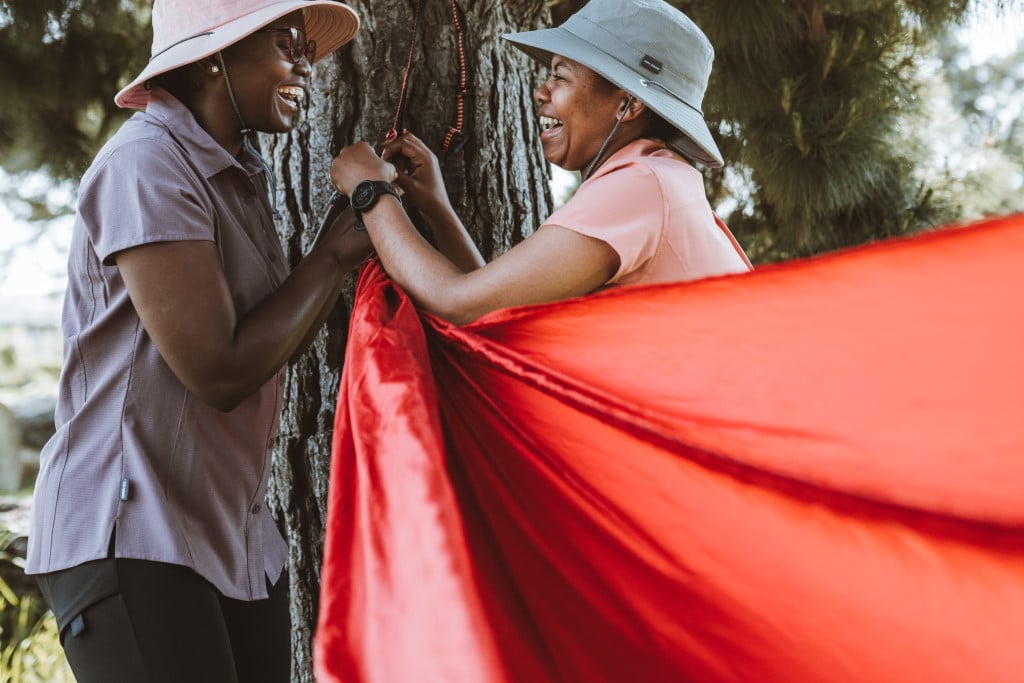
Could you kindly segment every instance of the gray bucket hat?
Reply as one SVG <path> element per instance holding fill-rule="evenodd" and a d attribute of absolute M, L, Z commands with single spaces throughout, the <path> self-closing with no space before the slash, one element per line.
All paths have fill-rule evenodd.
<path fill-rule="evenodd" d="M 693 159 L 712 167 L 723 166 L 722 156 L 705 122 L 701 107 L 714 56 L 712 45 L 700 29 L 684 14 L 662 0 L 592 0 L 558 27 L 503 35 L 505 39 L 547 66 L 553 55 L 557 54 L 584 65 L 635 97 L 684 134 L 687 139 L 668 142 Z"/>

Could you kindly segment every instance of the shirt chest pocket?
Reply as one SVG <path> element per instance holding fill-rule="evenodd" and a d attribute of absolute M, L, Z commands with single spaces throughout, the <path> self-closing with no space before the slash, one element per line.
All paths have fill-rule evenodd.
<path fill-rule="evenodd" d="M 241 182 L 243 191 L 232 193 L 230 201 L 226 202 L 218 226 L 218 244 L 225 273 L 237 313 L 241 315 L 253 308 L 275 290 L 287 276 L 288 269 L 280 243 L 269 217 L 269 210 L 264 197 L 260 197 L 247 179 Z"/>

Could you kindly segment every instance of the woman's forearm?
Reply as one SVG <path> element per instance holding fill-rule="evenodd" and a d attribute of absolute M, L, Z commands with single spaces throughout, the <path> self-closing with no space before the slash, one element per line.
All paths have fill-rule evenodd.
<path fill-rule="evenodd" d="M 412 224 L 399 201 L 387 194 L 379 200 L 377 205 L 362 215 L 375 250 L 389 276 L 406 292 L 421 309 L 455 322 L 461 322 L 474 317 L 471 311 L 466 310 L 460 292 L 466 274 L 445 255 L 430 245 Z"/>
<path fill-rule="evenodd" d="M 335 309 L 346 279 L 346 274 L 356 269 L 373 252 L 368 237 L 364 232 L 354 232 L 354 215 L 350 207 L 337 216 L 324 237 L 314 245 L 314 250 L 325 242 L 338 262 L 338 268 L 342 275 L 317 316 L 316 320 L 289 359 L 290 364 L 295 362 L 310 346 L 331 313 Z"/>
<path fill-rule="evenodd" d="M 415 138 L 402 136 L 386 154 L 406 161 L 401 183 L 416 199 L 416 205 L 433 221 L 441 250 L 436 249 L 414 228 L 398 198 L 390 194 L 379 195 L 376 203 L 361 213 L 374 248 L 390 277 L 409 295 L 419 308 L 460 325 L 499 309 L 519 305 L 550 302 L 590 292 L 605 283 L 618 266 L 618 253 L 606 243 L 561 227 L 546 226 L 484 267 L 482 258 L 452 209 L 436 177 L 439 173 L 434 156 Z M 331 164 L 332 183 L 341 193 L 349 195 L 365 180 L 393 182 L 400 176 L 394 165 L 378 156 L 367 142 L 358 142 L 342 150 Z"/>
<path fill-rule="evenodd" d="M 438 207 L 429 212 L 422 212 L 437 245 L 438 250 L 463 272 L 470 272 L 486 264 L 472 238 L 449 203 L 448 206 Z"/>
<path fill-rule="evenodd" d="M 228 412 L 270 379 L 286 362 L 309 344 L 317 328 L 336 301 L 345 276 L 371 248 L 365 233 L 354 231 L 334 231 L 299 264 L 279 287 L 251 309 L 239 316 L 214 243 L 202 241 L 161 242 L 132 248 L 118 254 L 115 260 L 137 313 L 159 352 L 181 382 L 204 402 Z"/>
<path fill-rule="evenodd" d="M 467 273 L 461 271 L 417 232 L 396 198 L 386 195 L 363 218 L 376 251 L 389 275 L 413 300 L 419 308 L 457 324 L 465 324 L 493 311 L 508 307 L 557 301 L 589 293 L 606 283 L 619 267 L 618 253 L 605 242 L 558 226 L 545 226 L 489 264 Z"/>
<path fill-rule="evenodd" d="M 228 362 L 218 393 L 223 401 L 230 405 L 243 399 L 254 391 L 288 362 L 295 359 L 308 348 L 323 322 L 335 305 L 343 285 L 346 272 L 333 258 L 315 251 L 299 263 L 281 287 L 239 320 L 231 346 L 224 353 L 234 358 Z"/>
<path fill-rule="evenodd" d="M 354 214 L 349 209 L 338 217 L 325 236 L 297 266 L 278 290 L 239 321 L 235 341 L 240 361 L 251 357 L 256 365 L 267 364 L 272 368 L 271 375 L 285 363 L 295 361 L 309 346 L 336 305 L 348 273 L 352 271 L 369 255 L 371 246 L 367 234 L 354 230 Z M 234 392 L 244 397 L 249 387 L 239 384 Z M 239 377 L 245 376 L 244 368 L 239 368 Z M 271 350 L 274 345 L 280 345 L 279 350 Z"/>

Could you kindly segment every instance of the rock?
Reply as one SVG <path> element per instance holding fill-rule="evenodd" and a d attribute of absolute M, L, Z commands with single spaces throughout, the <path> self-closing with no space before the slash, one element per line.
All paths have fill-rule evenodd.
<path fill-rule="evenodd" d="M 55 432 L 54 416 L 56 405 L 56 397 L 32 397 L 12 401 L 9 406 L 18 421 L 21 431 L 22 445 L 37 450 L 41 449 Z"/>
<path fill-rule="evenodd" d="M 21 486 L 23 465 L 21 459 L 21 439 L 20 430 L 17 420 L 12 412 L 7 406 L 0 404 L 0 494 L 9 494 L 17 492 Z"/>

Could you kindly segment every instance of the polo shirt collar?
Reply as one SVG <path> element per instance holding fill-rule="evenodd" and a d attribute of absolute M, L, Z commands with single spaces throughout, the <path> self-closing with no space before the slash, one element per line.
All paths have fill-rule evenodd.
<path fill-rule="evenodd" d="M 647 156 L 666 148 L 665 144 L 659 140 L 641 137 L 625 145 L 610 156 L 595 170 L 588 180 L 600 177 L 618 168 L 623 164 L 635 159 Z"/>
<path fill-rule="evenodd" d="M 230 167 L 234 166 L 251 176 L 262 173 L 263 169 L 258 160 L 243 147 L 236 159 L 218 143 L 198 124 L 190 110 L 166 90 L 156 87 L 150 94 L 149 103 L 144 113 L 155 119 L 162 127 L 166 128 L 185 150 L 198 169 L 206 178 L 210 178 Z"/>

